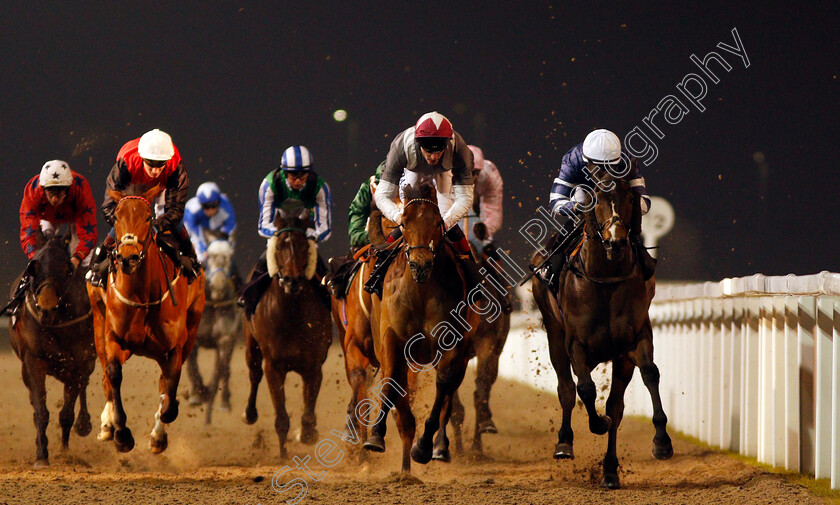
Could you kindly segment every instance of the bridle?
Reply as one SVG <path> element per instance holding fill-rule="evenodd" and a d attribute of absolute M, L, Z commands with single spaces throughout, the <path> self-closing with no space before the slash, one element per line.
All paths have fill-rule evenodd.
<path fill-rule="evenodd" d="M 285 232 L 294 233 L 299 233 L 304 235 L 305 238 L 306 234 L 306 230 L 298 227 L 285 227 L 281 228 L 274 232 L 273 236 L 279 238 L 280 235 Z M 295 256 L 295 250 L 293 242 L 289 241 L 289 246 L 291 253 L 284 263 L 284 266 L 288 265 L 292 260 Z M 278 278 L 280 275 L 279 268 L 278 270 Z"/>
<path fill-rule="evenodd" d="M 51 328 L 59 328 L 72 325 L 84 320 L 92 313 L 92 308 L 86 313 L 69 320 L 53 324 L 46 324 L 42 322 L 41 308 L 37 302 L 37 295 L 46 287 L 55 283 L 49 279 L 45 279 L 36 286 L 34 290 L 29 290 L 25 296 L 25 302 L 26 308 L 29 312 L 41 326 Z M 62 301 L 68 292 L 71 284 L 69 280 L 64 287 L 63 291 L 58 295 L 55 310 L 66 309 L 72 308 L 72 304 Z M 77 275 L 75 270 L 70 277 Z"/>
<path fill-rule="evenodd" d="M 112 254 L 112 263 L 116 265 L 117 253 L 120 246 L 132 246 L 137 247 L 139 240 L 135 234 L 127 233 L 118 238 L 118 246 L 113 249 Z M 151 229 L 146 239 L 142 244 L 142 248 L 138 248 L 140 251 L 136 258 L 129 258 L 128 262 L 142 263 L 146 256 L 146 252 L 152 237 Z M 129 195 L 131 196 L 124 196 L 117 205 L 117 209 L 121 205 L 123 201 L 133 199 L 143 201 L 148 207 L 150 212 L 147 221 L 150 223 L 154 215 L 154 210 L 150 202 L 141 196 Z"/>
<path fill-rule="evenodd" d="M 428 250 L 434 257 L 440 249 L 435 247 L 434 240 L 433 240 L 427 245 L 409 245 L 406 241 L 404 248 L 407 261 L 409 258 L 410 251 L 421 249 Z M 418 198 L 408 201 L 403 208 L 403 213 L 406 208 L 415 203 L 427 203 L 432 205 L 439 209 L 438 203 L 432 200 L 424 198 Z M 438 225 L 442 233 L 445 232 L 443 219 L 440 217 Z M 399 226 L 404 228 L 402 222 Z"/>

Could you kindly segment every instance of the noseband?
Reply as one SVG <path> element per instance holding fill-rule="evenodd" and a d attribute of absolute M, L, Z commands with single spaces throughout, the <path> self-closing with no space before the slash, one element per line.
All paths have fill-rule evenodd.
<path fill-rule="evenodd" d="M 126 233 L 119 238 L 119 246 L 113 250 L 115 255 L 120 246 L 133 246 L 137 247 L 139 240 L 135 234 L 130 233 Z M 123 201 L 133 199 L 142 201 L 148 206 L 150 213 L 149 221 L 154 215 L 154 210 L 150 202 L 141 196 L 130 196 L 124 196 L 117 205 L 117 208 Z M 145 259 L 147 247 L 152 234 L 149 232 L 149 238 L 143 243 L 139 253 L 137 263 L 139 264 Z"/>

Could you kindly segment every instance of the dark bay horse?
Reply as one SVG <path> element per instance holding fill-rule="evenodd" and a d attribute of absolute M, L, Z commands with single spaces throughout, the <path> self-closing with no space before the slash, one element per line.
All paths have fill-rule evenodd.
<path fill-rule="evenodd" d="M 96 358 L 91 307 L 85 290 L 84 273 L 81 268 L 74 270 L 68 252 L 69 236 L 42 235 L 38 230 L 37 253 L 27 267 L 30 280 L 23 303 L 17 314 L 12 316 L 10 327 L 11 346 L 22 363 L 22 377 L 29 392 L 37 432 L 36 441 L 37 448 L 35 467 L 49 466 L 47 431 L 49 416 L 46 401 L 45 376 L 52 376 L 64 383 L 64 398 L 59 420 L 62 432 L 62 447 L 67 449 L 71 429 L 74 425 L 76 398 L 80 403 L 79 417 L 75 420 L 75 431 L 81 436 L 87 436 L 92 429 L 86 401 L 86 391 L 90 375 L 94 370 Z"/>
<path fill-rule="evenodd" d="M 418 198 L 408 197 L 402 216 L 404 254 L 398 255 L 385 275 L 382 300 L 374 295 L 371 323 L 375 354 L 381 365 L 381 379 L 379 383 L 380 409 L 364 448 L 377 452 L 384 452 L 387 415 L 391 408 L 396 408 L 396 421 L 403 447 L 402 471 L 409 473 L 411 459 L 422 464 L 428 463 L 434 456 L 448 462 L 448 440 L 445 431 L 452 409 L 452 397 L 463 379 L 467 364 L 469 341 L 477 326 L 478 314 L 467 308 L 465 284 L 451 249 L 444 244 L 443 222 L 434 194 L 435 189 L 424 185 Z M 437 370 L 435 399 L 422 436 L 413 444 L 416 427 L 408 396 L 410 370 L 417 371 Z"/>
<path fill-rule="evenodd" d="M 177 267 L 157 246 L 152 228 L 154 212 L 151 204 L 162 190 L 158 185 L 140 196 L 128 196 L 116 191 L 108 191 L 116 203 L 114 229 L 117 242 L 112 261 L 117 271 L 109 273 L 107 289 L 87 286 L 94 314 L 96 350 L 103 369 L 103 384 L 106 397 L 106 404 L 101 416 L 100 440 L 114 440 L 117 450 L 128 453 L 134 446 L 134 439 L 127 425 L 127 417 L 122 403 L 121 387 L 123 378 L 122 365 L 134 354 L 154 359 L 162 369 L 159 384 L 160 402 L 150 440 L 150 449 L 157 455 L 168 447 L 166 425 L 174 421 L 178 414 L 178 401 L 176 397 L 182 365 L 192 350 L 205 302 L 203 273 L 190 286 Z"/>
<path fill-rule="evenodd" d="M 248 425 L 257 421 L 256 397 L 264 366 L 267 381 L 275 411 L 275 427 L 279 440 L 280 455 L 284 460 L 287 456 L 286 442 L 291 422 L 285 406 L 285 384 L 287 372 L 294 371 L 302 377 L 304 406 L 300 439 L 301 443 L 310 444 L 317 442 L 315 407 L 322 380 L 322 370 L 332 338 L 330 313 L 317 292 L 314 277 L 317 257 L 312 250 L 305 231 L 309 222 L 309 211 L 302 207 L 278 209 L 276 218 L 277 232 L 269 241 L 267 253 L 268 271 L 272 278 L 270 286 L 257 305 L 254 315 L 244 322 L 245 347 L 251 387 L 243 419 Z"/>
<path fill-rule="evenodd" d="M 208 244 L 205 270 L 205 307 L 199 327 L 195 345 L 187 360 L 187 369 L 191 385 L 189 404 L 193 406 L 206 404 L 205 423 L 210 425 L 216 396 L 220 388 L 222 393 L 220 409 L 230 412 L 230 362 L 237 338 L 241 331 L 241 311 L 235 304 L 238 293 L 232 277 L 233 249 L 227 239 L 216 239 Z M 199 348 L 214 350 L 216 355 L 214 371 L 209 383 L 205 384 L 199 369 L 197 357 Z"/>
<path fill-rule="evenodd" d="M 557 294 L 551 294 L 542 282 L 535 278 L 532 282 L 533 292 L 545 324 L 551 360 L 558 378 L 558 394 L 563 412 L 562 421 L 554 454 L 555 459 L 569 459 L 574 457 L 571 415 L 575 405 L 575 385 L 571 372 L 578 377 L 577 391 L 588 413 L 590 431 L 596 434 L 609 433 L 607 452 L 604 458 L 602 486 L 613 489 L 620 488 L 616 450 L 616 434 L 623 415 L 625 390 L 633 375 L 634 367 L 639 367 L 643 381 L 650 393 L 653 404 L 653 423 L 656 429 L 652 453 L 658 459 L 669 459 L 673 453 L 671 441 L 666 430 L 667 418 L 663 410 L 659 390 L 659 372 L 653 360 L 652 331 L 648 311 L 654 290 L 654 279 L 645 282 L 628 239 L 631 222 L 642 219 L 639 199 L 625 180 L 606 178 L 593 190 L 597 201 L 585 204 L 592 209 L 585 213 L 584 234 L 578 255 L 574 255 L 570 267 L 562 271 Z M 594 366 L 612 360 L 612 382 L 606 405 L 606 415 L 598 415 L 595 404 L 597 393 L 591 374 Z M 542 257 L 535 259 L 535 263 L 541 263 Z"/>
<path fill-rule="evenodd" d="M 498 433 L 489 406 L 491 389 L 498 376 L 498 363 L 510 329 L 511 317 L 510 313 L 502 313 L 492 317 L 481 317 L 469 347 L 469 360 L 476 356 L 476 371 L 474 399 L 474 406 L 476 417 L 472 443 L 472 451 L 481 454 L 483 450 L 481 435 Z M 465 413 L 464 407 L 456 390 L 453 400 L 453 409 L 451 418 L 455 439 L 455 453 L 462 453 L 462 430 Z M 494 260 L 482 254 L 479 264 L 502 285 L 504 281 L 491 264 Z M 478 257 L 477 252 L 473 247 L 473 254 Z"/>

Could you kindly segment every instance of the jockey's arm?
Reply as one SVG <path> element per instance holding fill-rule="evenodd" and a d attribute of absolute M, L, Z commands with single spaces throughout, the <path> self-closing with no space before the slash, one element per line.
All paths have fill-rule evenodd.
<path fill-rule="evenodd" d="M 114 226 L 114 213 L 117 203 L 111 197 L 108 191 L 111 190 L 113 191 L 124 192 L 131 181 L 131 175 L 124 160 L 120 159 L 112 168 L 106 180 L 106 190 L 101 207 L 105 220 L 110 226 Z"/>
<path fill-rule="evenodd" d="M 259 235 L 265 238 L 271 238 L 276 231 L 276 227 L 274 223 L 275 205 L 275 196 L 271 186 L 269 177 L 266 177 L 261 184 L 258 193 L 259 199 L 260 213 L 258 225 L 258 231 Z"/>
<path fill-rule="evenodd" d="M 452 226 L 456 224 L 467 215 L 472 207 L 474 196 L 474 185 L 452 185 L 452 191 L 455 198 L 451 207 L 443 218 L 445 229 L 449 230 Z"/>
<path fill-rule="evenodd" d="M 474 183 L 472 175 L 473 159 L 472 153 L 458 133 L 454 133 L 455 145 L 452 160 L 452 192 L 455 198 L 447 213 L 443 217 L 444 225 L 447 230 L 456 224 L 467 215 L 472 207 L 474 196 Z"/>
<path fill-rule="evenodd" d="M 582 158 L 579 146 L 575 146 L 566 153 L 562 159 L 560 172 L 557 178 L 555 178 L 552 186 L 549 201 L 550 210 L 553 214 L 562 213 L 568 216 L 574 212 L 574 208 L 575 202 L 571 200 L 571 196 L 572 192 L 577 185 L 585 182 L 582 173 L 582 168 L 585 163 Z"/>
<path fill-rule="evenodd" d="M 350 205 L 348 213 L 349 229 L 348 234 L 351 247 L 360 247 L 369 243 L 369 239 L 366 228 L 367 222 L 370 215 L 373 198 L 369 181 L 365 181 L 360 187 L 356 195 Z"/>
<path fill-rule="evenodd" d="M 220 209 L 224 211 L 227 215 L 224 222 L 219 230 L 228 236 L 228 240 L 232 240 L 232 237 L 236 229 L 236 220 L 233 206 L 226 196 L 222 195 L 220 205 Z"/>
<path fill-rule="evenodd" d="M 78 243 L 72 255 L 76 260 L 76 266 L 84 260 L 95 246 L 98 241 L 95 210 L 96 206 L 89 183 L 82 176 L 78 176 L 78 181 L 74 181 L 74 185 L 71 190 L 75 195 L 75 207 L 76 211 L 75 220 L 75 228 L 78 239 Z"/>
<path fill-rule="evenodd" d="M 331 217 L 332 203 L 332 199 L 328 184 L 325 182 L 316 196 L 316 201 L 314 211 L 314 229 L 307 230 L 307 235 L 319 242 L 327 240 L 331 233 L 332 215 Z"/>
<path fill-rule="evenodd" d="M 201 206 L 197 198 L 192 198 L 187 203 L 184 213 L 183 223 L 190 237 L 191 241 L 199 259 L 203 259 L 203 255 L 206 250 L 206 244 L 202 232 L 199 213 L 203 213 Z"/>
<path fill-rule="evenodd" d="M 20 217 L 20 237 L 21 247 L 23 251 L 29 259 L 33 258 L 36 252 L 36 234 L 40 227 L 40 218 L 36 211 L 37 203 L 36 191 L 29 182 L 24 189 L 24 195 L 21 204 L 19 213 Z"/>
<path fill-rule="evenodd" d="M 651 201 L 645 185 L 645 180 L 637 169 L 634 178 L 630 180 L 630 185 L 633 191 L 640 196 L 640 203 L 642 215 L 645 215 L 649 210 Z"/>
<path fill-rule="evenodd" d="M 162 231 L 173 231 L 181 224 L 184 214 L 184 209 L 188 196 L 189 178 L 182 162 L 166 180 L 165 207 L 164 214 L 157 221 L 158 229 Z"/>
<path fill-rule="evenodd" d="M 488 231 L 488 241 L 492 241 L 493 236 L 501 229 L 503 216 L 503 182 L 500 174 L 495 166 L 492 162 L 487 161 L 482 172 L 485 179 L 480 195 L 480 216 Z M 480 187 L 476 184 L 476 188 Z"/>

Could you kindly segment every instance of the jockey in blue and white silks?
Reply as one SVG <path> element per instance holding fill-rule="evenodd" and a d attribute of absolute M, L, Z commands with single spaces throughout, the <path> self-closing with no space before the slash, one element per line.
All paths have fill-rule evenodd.
<path fill-rule="evenodd" d="M 280 168 L 272 171 L 265 177 L 259 189 L 259 201 L 260 211 L 258 233 L 265 238 L 270 238 L 276 230 L 274 220 L 276 211 L 287 199 L 296 199 L 302 201 L 305 207 L 310 210 L 314 228 L 307 229 L 307 236 L 319 243 L 328 239 L 331 233 L 332 220 L 331 216 L 332 200 L 329 187 L 323 179 L 312 170 L 312 157 L 305 146 L 292 146 L 284 153 Z"/>
<path fill-rule="evenodd" d="M 184 223 L 200 261 L 204 263 L 206 259 L 207 247 L 214 235 L 219 235 L 228 240 L 233 247 L 234 245 L 233 235 L 236 229 L 236 220 L 233 207 L 226 195 L 222 193 L 218 185 L 212 182 L 205 182 L 198 187 L 196 196 L 190 199 L 186 204 L 184 216 Z"/>
<path fill-rule="evenodd" d="M 594 182 L 590 180 L 588 175 L 584 170 L 587 166 L 587 162 L 583 156 L 583 142 L 571 148 L 563 157 L 559 175 L 554 180 L 549 199 L 550 209 L 553 214 L 562 213 L 560 209 L 565 209 L 565 214 L 570 215 L 573 211 L 575 202 L 572 194 L 577 185 L 584 184 L 594 188 Z M 644 216 L 650 208 L 650 200 L 645 185 L 645 181 L 637 167 L 636 176 L 629 182 L 633 190 L 641 196 L 641 208 Z M 624 166 L 626 158 L 622 158 L 617 164 L 615 171 L 619 173 L 623 173 L 628 169 Z"/>

